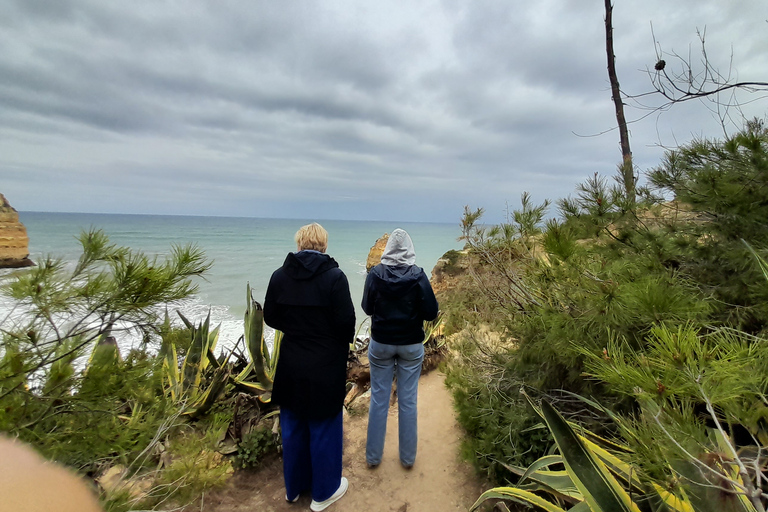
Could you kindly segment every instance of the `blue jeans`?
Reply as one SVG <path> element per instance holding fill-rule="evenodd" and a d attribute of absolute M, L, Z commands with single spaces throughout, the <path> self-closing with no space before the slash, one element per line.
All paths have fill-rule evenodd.
<path fill-rule="evenodd" d="M 311 490 L 312 498 L 316 501 L 324 501 L 334 494 L 340 485 L 342 468 L 343 418 L 341 411 L 333 417 L 321 420 L 310 420 L 302 418 L 289 409 L 281 408 L 280 414 L 283 448 L 284 477 L 287 497 L 290 501 L 304 491 Z"/>
<path fill-rule="evenodd" d="M 366 459 L 369 464 L 377 465 L 381 462 L 385 440 L 388 409 L 394 373 L 397 372 L 397 387 L 399 418 L 399 455 L 401 463 L 406 466 L 412 466 L 415 461 L 417 446 L 417 401 L 418 385 L 424 353 L 423 343 L 404 345 L 390 345 L 379 343 L 371 338 L 369 346 L 369 356 L 371 380 L 371 400 L 370 404 L 366 451 Z"/>

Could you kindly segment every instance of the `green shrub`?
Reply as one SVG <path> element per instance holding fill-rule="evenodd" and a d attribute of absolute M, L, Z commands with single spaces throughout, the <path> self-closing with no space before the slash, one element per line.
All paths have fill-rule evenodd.
<path fill-rule="evenodd" d="M 250 468 L 257 467 L 269 453 L 277 452 L 280 445 L 277 436 L 273 434 L 271 429 L 262 427 L 256 429 L 245 436 L 240 443 L 236 460 L 237 466 L 241 468 Z"/>
<path fill-rule="evenodd" d="M 175 504 L 184 505 L 195 501 L 208 490 L 222 486 L 233 472 L 232 463 L 221 454 L 214 450 L 217 434 L 216 430 L 210 430 L 206 435 L 202 435 L 198 432 L 191 432 L 186 435 L 178 436 L 172 440 L 169 449 L 171 457 L 171 463 L 161 472 L 157 481 L 156 490 L 160 494 L 156 497 L 165 500 L 172 499 Z"/>
<path fill-rule="evenodd" d="M 768 245 L 768 224 L 764 221 L 768 215 L 768 129 L 762 122 L 752 121 L 740 132 L 723 140 L 696 140 L 674 151 L 668 152 L 662 164 L 650 173 L 649 179 L 663 194 L 674 196 L 688 222 L 677 223 L 668 235 L 677 246 L 676 266 L 701 287 L 709 290 L 714 298 L 713 320 L 754 333 L 759 333 L 768 326 L 768 291 L 746 247 L 741 243 L 742 238 L 760 250 Z"/>
<path fill-rule="evenodd" d="M 45 456 L 88 473 L 95 473 L 103 466 L 117 463 L 128 464 L 148 445 L 167 418 L 173 416 L 175 409 L 163 396 L 159 373 L 159 361 L 142 351 L 135 350 L 127 354 L 125 360 L 105 368 L 92 367 L 80 381 L 77 393 L 52 398 L 48 395 L 18 394 L 14 399 L 24 408 L 8 407 L 0 411 L 0 421 L 13 423 L 13 428 L 20 438 L 35 445 Z"/>
<path fill-rule="evenodd" d="M 443 272 L 450 276 L 455 276 L 463 272 L 464 269 L 458 264 L 461 257 L 461 252 L 454 250 L 449 250 L 440 258 L 446 260 L 446 262 L 442 268 Z"/>
<path fill-rule="evenodd" d="M 578 187 L 575 197 L 558 202 L 563 218 L 542 224 L 541 210 L 523 202 L 523 210 L 537 215 L 512 215 L 512 222 L 491 227 L 480 225 L 482 210 L 466 210 L 462 224 L 475 283 L 445 295 L 440 305 L 450 314 L 446 324 L 475 331 L 484 322 L 515 342 L 496 351 L 460 343 L 457 351 L 476 352 L 484 357 L 461 357 L 449 366 L 449 382 L 455 395 L 460 421 L 472 438 L 467 443 L 473 460 L 493 477 L 510 478 L 500 468 L 507 462 L 526 466 L 528 453 L 544 453 L 545 440 L 534 438 L 530 427 L 535 418 L 520 402 L 518 389 L 552 400 L 567 417 L 584 415 L 583 406 L 560 401 L 570 392 L 592 397 L 616 413 L 634 413 L 639 406 L 633 397 L 584 374 L 587 355 L 610 358 L 610 349 L 619 346 L 632 351 L 633 359 L 646 357 L 654 328 L 676 330 L 685 326 L 705 332 L 725 327 L 760 336 L 768 329 L 768 287 L 742 238 L 759 250 L 768 246 L 768 224 L 768 130 L 756 123 L 726 141 L 697 141 L 670 154 L 651 177 L 652 186 L 676 200 L 670 203 L 647 193 L 630 209 L 619 190 L 609 187 L 606 180 L 596 176 Z M 606 419 L 589 416 L 590 428 L 602 434 Z"/>
<path fill-rule="evenodd" d="M 545 429 L 535 428 L 538 422 L 529 414 L 527 404 L 520 392 L 521 382 L 505 373 L 504 368 L 508 361 L 508 354 L 503 347 L 496 347 L 477 331 L 469 330 L 452 339 L 450 360 L 446 366 L 446 383 L 452 392 L 459 422 L 467 434 L 462 443 L 462 455 L 480 472 L 485 474 L 493 481 L 503 481 L 513 476 L 504 464 L 527 465 L 546 453 L 551 443 L 551 437 Z"/>

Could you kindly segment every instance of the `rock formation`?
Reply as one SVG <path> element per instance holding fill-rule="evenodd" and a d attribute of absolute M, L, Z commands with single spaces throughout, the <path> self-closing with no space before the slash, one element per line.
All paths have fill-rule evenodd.
<path fill-rule="evenodd" d="M 29 243 L 26 229 L 24 225 L 20 223 L 18 213 L 8 202 L 4 196 L 0 193 L 0 268 L 14 268 L 25 267 L 35 265 L 32 261 L 28 259 L 29 253 L 28 247 Z"/>
<path fill-rule="evenodd" d="M 460 251 L 452 250 L 448 250 L 436 263 L 431 273 L 430 281 L 433 289 L 439 301 L 441 295 L 451 290 L 460 288 L 467 279 L 471 279 L 469 274 L 470 260 L 469 251 L 465 250 Z"/>
<path fill-rule="evenodd" d="M 386 233 L 376 241 L 374 245 L 370 250 L 366 263 L 366 271 L 370 271 L 373 267 L 381 263 L 381 257 L 386 246 L 389 237 L 389 233 Z"/>

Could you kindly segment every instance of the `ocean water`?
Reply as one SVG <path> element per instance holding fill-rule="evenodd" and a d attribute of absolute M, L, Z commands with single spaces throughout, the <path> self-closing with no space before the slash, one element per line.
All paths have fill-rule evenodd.
<path fill-rule="evenodd" d="M 281 266 L 287 253 L 296 249 L 293 238 L 296 231 L 310 220 L 177 216 L 19 212 L 21 222 L 26 226 L 29 237 L 30 258 L 34 261 L 45 255 L 53 255 L 74 262 L 82 252 L 76 237 L 82 232 L 94 228 L 103 229 L 112 243 L 142 251 L 149 256 L 168 254 L 172 245 L 195 244 L 203 250 L 207 258 L 213 261 L 213 266 L 205 279 L 195 280 L 200 289 L 195 296 L 170 310 L 179 310 L 190 320 L 203 320 L 210 310 L 213 325 L 221 324 L 220 347 L 230 347 L 242 335 L 246 298 L 246 283 L 250 283 L 255 299 L 262 304 L 270 276 L 275 269 Z M 399 227 L 408 231 L 414 243 L 418 264 L 429 274 L 439 258 L 449 249 L 459 249 L 462 244 L 456 240 L 460 233 L 459 224 L 403 223 L 325 220 L 320 222 L 329 233 L 328 253 L 337 261 L 349 280 L 352 299 L 356 306 L 358 326 L 363 324 L 366 318 L 360 307 L 365 276 L 365 263 L 369 250 L 379 237 Z M 11 304 L 0 301 L 0 320 L 4 319 Z"/>

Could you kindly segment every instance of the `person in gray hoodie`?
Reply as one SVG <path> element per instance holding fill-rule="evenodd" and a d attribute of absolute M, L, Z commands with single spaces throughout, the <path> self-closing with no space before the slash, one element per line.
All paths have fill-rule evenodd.
<path fill-rule="evenodd" d="M 423 269 L 415 265 L 415 253 L 412 240 L 406 231 L 398 228 L 390 235 L 379 265 L 373 267 L 367 277 L 363 294 L 362 307 L 365 313 L 371 316 L 371 337 L 369 347 L 369 354 L 371 381 L 371 396 L 366 451 L 366 461 L 371 469 L 381 464 L 385 438 L 388 408 L 394 374 L 397 373 L 399 420 L 399 455 L 401 464 L 409 470 L 414 464 L 417 448 L 417 398 L 418 384 L 424 353 L 423 342 L 424 338 L 423 321 L 434 320 L 438 314 L 438 304 L 428 278 Z"/>

